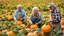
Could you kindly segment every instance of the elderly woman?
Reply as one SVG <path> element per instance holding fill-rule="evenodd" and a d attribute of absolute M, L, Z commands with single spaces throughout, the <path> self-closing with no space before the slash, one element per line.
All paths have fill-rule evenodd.
<path fill-rule="evenodd" d="M 17 24 L 17 21 L 24 21 L 26 18 L 26 14 L 24 10 L 23 10 L 21 5 L 19 5 L 18 4 L 17 9 L 14 14 L 14 19 Z"/>
<path fill-rule="evenodd" d="M 30 19 L 32 23 L 33 24 L 37 24 L 40 29 L 42 25 L 42 16 L 39 11 L 38 8 L 39 7 L 34 7 L 32 10 L 32 15 L 31 13 Z"/>

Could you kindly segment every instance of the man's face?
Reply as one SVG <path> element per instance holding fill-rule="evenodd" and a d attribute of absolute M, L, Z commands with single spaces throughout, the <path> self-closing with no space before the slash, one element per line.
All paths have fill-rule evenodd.
<path fill-rule="evenodd" d="M 21 7 L 16 8 L 18 9 L 19 12 L 21 9 Z"/>
<path fill-rule="evenodd" d="M 50 9 L 53 10 L 54 8 L 54 6 L 51 6 Z"/>

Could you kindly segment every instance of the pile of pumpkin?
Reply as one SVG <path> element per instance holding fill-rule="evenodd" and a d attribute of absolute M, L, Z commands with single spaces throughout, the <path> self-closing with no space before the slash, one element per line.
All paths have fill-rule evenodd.
<path fill-rule="evenodd" d="M 52 27 L 51 27 L 51 25 L 46 25 L 45 23 L 41 28 L 40 30 L 36 24 L 33 25 L 30 25 L 30 27 L 27 27 L 28 25 L 22 24 L 22 22 L 21 21 L 18 21 L 17 25 L 15 22 L 14 24 L 12 23 L 12 25 L 11 26 L 7 26 L 7 28 L 5 28 L 6 26 L 3 25 L 11 25 L 6 23 L 6 24 L 0 24 L 0 28 L 2 26 L 5 26 L 3 27 L 4 29 L 3 29 L 2 30 L 0 29 L 0 35 L 2 35 L 3 34 L 3 35 L 6 34 L 7 36 L 45 36 L 45 34 L 44 34 L 45 32 L 49 32 L 51 30 Z M 64 30 L 64 19 L 61 20 L 61 29 Z M 9 21 L 12 20 L 10 19 Z M 3 34 L 4 33 L 4 34 Z"/>
<path fill-rule="evenodd" d="M 51 27 L 51 25 L 47 25 L 45 24 L 42 26 L 40 30 L 36 24 L 35 25 L 31 25 L 29 24 L 31 26 L 27 27 L 28 25 L 22 24 L 22 22 L 21 21 L 18 21 L 18 23 L 16 23 L 14 21 L 12 23 L 9 24 L 9 21 L 11 22 L 13 20 L 13 16 L 11 15 L 12 13 L 11 12 L 8 12 L 6 15 L 4 14 L 0 17 L 5 19 L 5 16 L 7 16 L 7 21 L 5 20 L 6 23 L 5 24 L 0 24 L 1 27 L 3 27 L 3 29 L 0 30 L 0 33 L 3 33 L 6 34 L 7 36 L 16 36 L 16 35 L 19 36 L 19 35 L 25 35 L 25 36 L 45 36 L 45 34 L 44 34 L 45 32 L 49 32 L 51 30 L 52 27 Z M 64 18 L 62 18 L 62 20 L 61 20 L 61 29 L 64 30 Z M 26 12 L 27 16 L 30 17 L 30 14 L 29 14 Z M 7 15 L 9 15 L 8 17 Z M 4 25 L 6 25 L 4 26 Z M 8 22 L 7 22 L 8 21 Z M 8 28 L 9 27 L 9 28 Z"/>

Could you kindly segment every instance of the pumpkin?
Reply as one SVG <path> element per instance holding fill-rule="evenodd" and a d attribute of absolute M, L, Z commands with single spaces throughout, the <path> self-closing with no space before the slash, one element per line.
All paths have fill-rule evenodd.
<path fill-rule="evenodd" d="M 1 18 L 5 18 L 5 15 L 2 15 Z"/>
<path fill-rule="evenodd" d="M 20 31 L 20 33 L 24 30 L 22 29 L 23 30 L 18 30 L 19 33 Z"/>
<path fill-rule="evenodd" d="M 36 34 L 38 34 L 38 36 L 45 36 L 44 32 L 40 31 Z"/>
<path fill-rule="evenodd" d="M 30 17 L 30 14 L 28 14 L 28 17 Z"/>
<path fill-rule="evenodd" d="M 11 16 L 9 16 L 8 19 L 10 21 L 14 18 Z"/>
<path fill-rule="evenodd" d="M 13 13 L 9 12 L 8 11 L 8 15 L 11 15 Z"/>
<path fill-rule="evenodd" d="M 1 24 L 0 24 L 1 27 L 3 25 Z"/>
<path fill-rule="evenodd" d="M 14 32 L 12 31 L 10 31 L 6 33 L 8 36 L 12 36 L 10 35 L 14 36 Z"/>
<path fill-rule="evenodd" d="M 3 29 L 5 30 L 3 30 L 1 31 L 5 33 L 9 31 L 7 29 Z"/>
<path fill-rule="evenodd" d="M 37 36 L 37 34 L 35 33 L 28 33 L 27 36 Z"/>
<path fill-rule="evenodd" d="M 22 23 L 23 22 L 19 21 L 18 20 L 17 25 L 21 25 Z"/>
<path fill-rule="evenodd" d="M 30 29 L 35 29 L 39 27 L 35 24 L 33 25 L 32 26 L 31 24 Z"/>
<path fill-rule="evenodd" d="M 26 28 L 27 32 L 30 32 L 31 29 L 30 28 Z"/>
<path fill-rule="evenodd" d="M 19 25 L 23 28 L 26 28 L 26 25 L 24 24 Z"/>
<path fill-rule="evenodd" d="M 3 17 L 5 17 L 5 15 L 0 16 Z"/>
<path fill-rule="evenodd" d="M 64 25 L 61 25 L 61 29 L 64 30 Z"/>
<path fill-rule="evenodd" d="M 28 12 L 26 12 L 26 15 L 28 15 Z"/>
<path fill-rule="evenodd" d="M 62 18 L 61 23 L 62 24 L 64 24 L 64 18 Z"/>
<path fill-rule="evenodd" d="M 46 24 L 42 26 L 41 30 L 44 32 L 49 32 L 51 28 L 51 26 L 50 25 L 46 25 Z"/>

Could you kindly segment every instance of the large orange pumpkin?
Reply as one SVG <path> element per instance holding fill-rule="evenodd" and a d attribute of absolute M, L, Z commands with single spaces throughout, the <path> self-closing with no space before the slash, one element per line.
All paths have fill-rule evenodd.
<path fill-rule="evenodd" d="M 62 18 L 61 23 L 62 24 L 64 24 L 64 18 Z"/>
<path fill-rule="evenodd" d="M 43 32 L 49 32 L 51 30 L 51 26 L 49 25 L 44 24 L 41 29 Z"/>
<path fill-rule="evenodd" d="M 39 27 L 35 24 L 30 26 L 31 29 L 35 29 Z"/>
<path fill-rule="evenodd" d="M 6 33 L 8 36 L 14 36 L 14 32 L 12 31 L 10 31 Z"/>
<path fill-rule="evenodd" d="M 8 18 L 9 21 L 13 19 L 12 15 L 11 17 L 10 15 Z"/>
<path fill-rule="evenodd" d="M 64 25 L 61 25 L 61 29 L 64 30 Z"/>
<path fill-rule="evenodd" d="M 17 25 L 21 25 L 22 23 L 23 22 L 19 21 L 18 20 Z"/>

